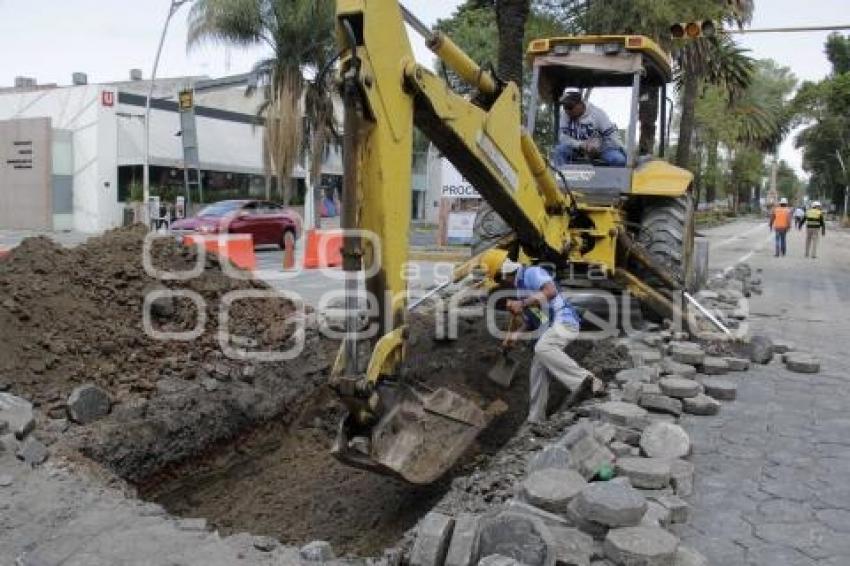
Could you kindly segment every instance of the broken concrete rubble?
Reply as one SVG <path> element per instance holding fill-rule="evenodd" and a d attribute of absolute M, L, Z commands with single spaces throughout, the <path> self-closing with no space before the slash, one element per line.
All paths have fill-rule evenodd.
<path fill-rule="evenodd" d="M 31 466 L 36 466 L 44 463 L 47 459 L 49 454 L 47 448 L 39 441 L 34 438 L 30 437 L 24 440 L 18 448 L 16 455 L 18 459 L 23 461 Z"/>
<path fill-rule="evenodd" d="M 301 559 L 310 562 L 326 562 L 334 559 L 334 553 L 331 545 L 326 541 L 313 541 L 300 548 L 299 553 Z"/>
<path fill-rule="evenodd" d="M 0 393 L 0 421 L 4 421 L 7 425 L 9 431 L 19 440 L 24 439 L 35 427 L 35 418 L 32 404 L 26 400 L 8 393 Z"/>
<path fill-rule="evenodd" d="M 691 462 L 680 459 L 670 461 L 670 469 L 671 483 L 675 491 L 675 494 L 681 497 L 689 497 L 693 492 L 693 487 L 695 468 Z"/>
<path fill-rule="evenodd" d="M 697 372 L 696 367 L 693 365 L 680 363 L 671 358 L 667 357 L 662 360 L 660 364 L 661 372 L 666 375 L 673 375 L 687 378 L 695 376 Z"/>
<path fill-rule="evenodd" d="M 567 448 L 560 444 L 551 444 L 546 446 L 541 450 L 531 455 L 527 468 L 529 473 L 531 473 L 549 468 L 567 469 L 570 465 L 570 454 Z"/>
<path fill-rule="evenodd" d="M 687 523 L 690 517 L 690 505 L 679 496 L 675 495 L 666 495 L 658 498 L 657 500 L 659 504 L 669 510 L 671 523 Z"/>
<path fill-rule="evenodd" d="M 750 337 L 749 346 L 750 358 L 752 362 L 764 365 L 770 363 L 773 357 L 774 352 L 772 340 L 769 337 L 761 335 L 754 335 Z"/>
<path fill-rule="evenodd" d="M 111 403 L 109 395 L 105 390 L 93 384 L 85 384 L 75 388 L 69 396 L 67 402 L 67 408 L 69 419 L 78 424 L 87 424 L 107 415 L 110 410 Z"/>
<path fill-rule="evenodd" d="M 686 342 L 676 342 L 669 345 L 669 356 L 675 361 L 682 364 L 686 364 L 696 366 L 702 365 L 705 358 L 705 353 L 697 344 Z"/>
<path fill-rule="evenodd" d="M 726 362 L 730 371 L 740 372 L 749 370 L 750 366 L 750 361 L 746 359 L 742 358 L 734 357 L 725 357 L 723 358 Z"/>

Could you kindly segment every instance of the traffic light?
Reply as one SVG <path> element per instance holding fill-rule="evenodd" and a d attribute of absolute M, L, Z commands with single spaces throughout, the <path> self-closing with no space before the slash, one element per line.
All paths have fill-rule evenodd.
<path fill-rule="evenodd" d="M 670 34 L 673 39 L 693 39 L 701 37 L 712 37 L 716 34 L 717 28 L 712 20 L 701 20 L 697 21 L 677 23 L 673 24 L 670 29 Z"/>

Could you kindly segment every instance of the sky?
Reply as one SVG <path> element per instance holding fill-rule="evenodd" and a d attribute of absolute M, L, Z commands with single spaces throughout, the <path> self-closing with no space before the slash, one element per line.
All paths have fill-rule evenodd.
<path fill-rule="evenodd" d="M 149 76 L 170 0 L 0 0 L 0 86 L 11 86 L 16 76 L 34 77 L 41 83 L 69 84 L 74 71 L 86 72 L 91 83 L 127 80 L 131 68 L 142 68 L 145 77 Z M 245 72 L 264 54 L 262 49 L 225 48 L 219 45 L 205 45 L 186 52 L 186 38 L 188 6 L 184 6 L 171 21 L 157 76 L 208 75 L 212 77 Z M 791 69 L 802 80 L 819 80 L 828 74 L 829 66 L 823 51 L 826 32 L 791 34 L 754 34 L 737 36 L 755 58 L 772 58 Z M 850 24 L 850 0 L 757 0 L 753 27 L 779 27 L 811 25 Z M 439 18 L 450 16 L 461 0 L 406 0 L 405 5 L 428 25 Z M 801 156 L 793 147 L 793 136 L 782 145 L 780 156 L 801 171 Z M 414 38 L 412 42 L 418 60 L 429 65 L 433 58 L 420 40 Z M 612 119 L 623 121 L 624 115 L 612 109 Z"/>

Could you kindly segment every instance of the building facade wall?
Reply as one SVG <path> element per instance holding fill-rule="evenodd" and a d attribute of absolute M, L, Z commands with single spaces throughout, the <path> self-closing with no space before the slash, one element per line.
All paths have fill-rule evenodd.
<path fill-rule="evenodd" d="M 49 118 L 33 118 L 14 120 L 0 120 L 0 227 L 15 229 L 34 229 L 43 230 L 52 228 L 51 148 L 51 122 Z"/>

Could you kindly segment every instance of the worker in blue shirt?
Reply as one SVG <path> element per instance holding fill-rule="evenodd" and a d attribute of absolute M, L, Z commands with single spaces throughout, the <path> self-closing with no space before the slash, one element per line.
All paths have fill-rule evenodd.
<path fill-rule="evenodd" d="M 555 378 L 570 390 L 571 396 L 568 403 L 574 405 L 592 395 L 593 374 L 580 366 L 564 351 L 567 345 L 579 336 L 580 317 L 571 304 L 561 295 L 553 278 L 545 269 L 539 266 L 524 266 L 507 258 L 505 250 L 491 250 L 481 263 L 503 286 L 517 289 L 518 300 L 507 300 L 506 307 L 513 315 L 523 317 L 525 329 L 530 330 L 541 329 L 542 333 L 534 347 L 534 354 L 530 371 L 530 403 L 528 421 L 534 423 L 544 423 L 550 379 Z M 500 259 L 501 263 L 497 273 L 495 268 Z"/>

